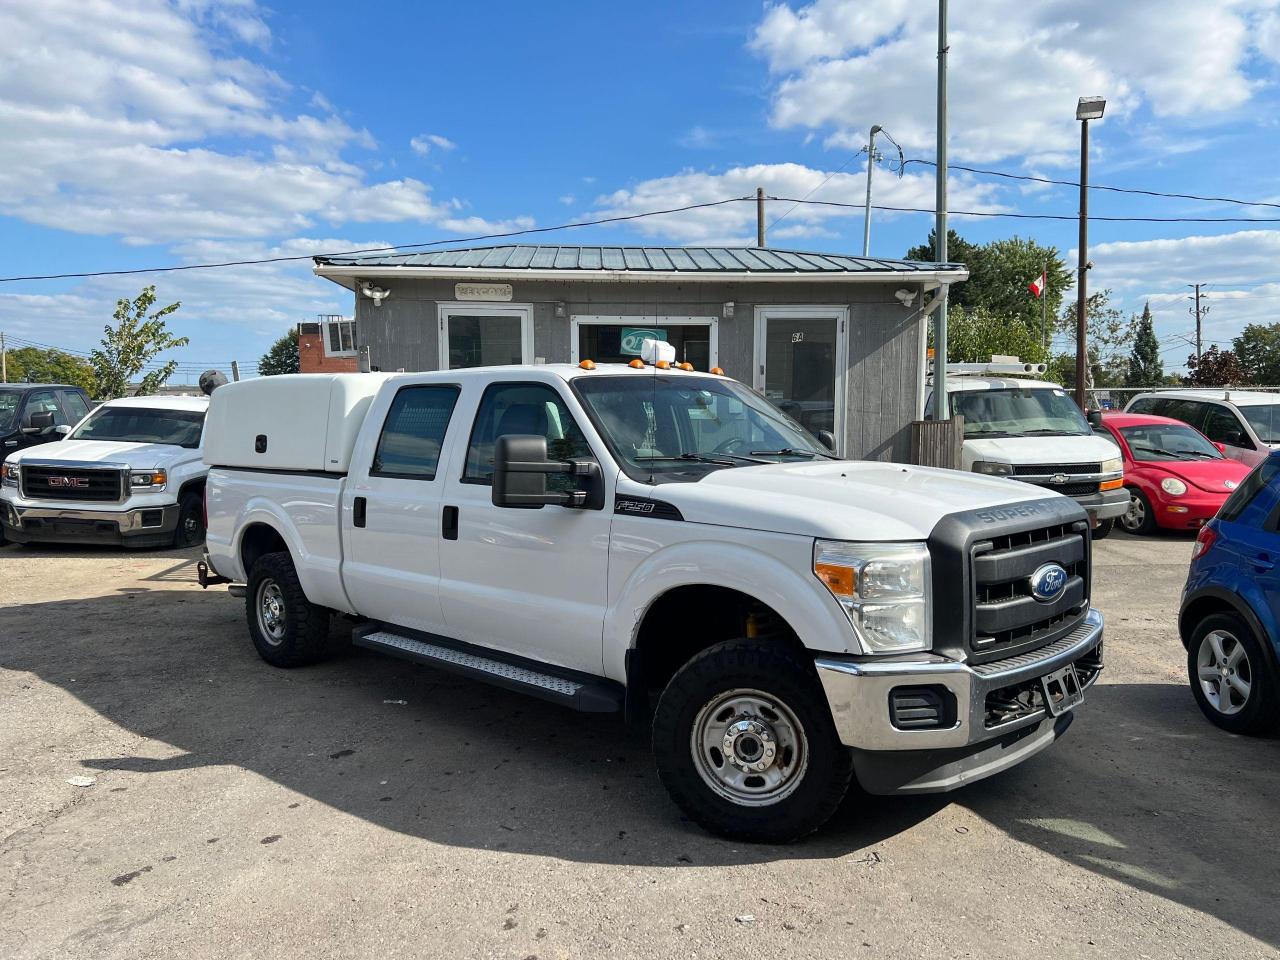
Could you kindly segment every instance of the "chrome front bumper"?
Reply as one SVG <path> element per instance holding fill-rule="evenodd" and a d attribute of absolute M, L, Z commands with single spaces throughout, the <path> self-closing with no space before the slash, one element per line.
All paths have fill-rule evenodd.
<path fill-rule="evenodd" d="M 177 526 L 180 511 L 176 504 L 143 507 L 127 510 L 115 510 L 32 506 L 0 500 L 0 515 L 10 534 L 20 538 L 25 534 L 37 539 L 64 539 L 83 540 L 110 539 L 114 536 L 123 538 L 171 535 Z M 84 528 L 73 533 L 56 533 L 58 521 L 70 521 Z M 95 530 L 90 525 L 103 525 Z M 40 522 L 31 525 L 32 520 Z"/>
<path fill-rule="evenodd" d="M 1092 609 L 1070 634 L 1040 649 L 999 661 L 971 666 L 929 653 L 893 658 L 863 658 L 855 660 L 819 657 L 815 662 L 839 737 L 846 746 L 866 751 L 904 751 L 961 748 L 996 740 L 1047 719 L 1043 709 L 991 727 L 986 724 L 987 696 L 994 691 L 1045 676 L 1094 652 L 1103 640 L 1103 616 Z M 956 722 L 947 728 L 899 729 L 892 724 L 889 708 L 890 693 L 895 687 L 926 686 L 945 687 L 956 701 Z M 1093 672 L 1084 685 L 1092 685 L 1099 673 Z"/>

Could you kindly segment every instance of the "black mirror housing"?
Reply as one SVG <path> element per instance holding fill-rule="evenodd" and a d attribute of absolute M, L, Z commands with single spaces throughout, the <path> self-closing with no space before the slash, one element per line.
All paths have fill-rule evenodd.
<path fill-rule="evenodd" d="M 826 430 L 821 430 L 817 432 L 816 437 L 821 444 L 829 451 L 834 454 L 836 451 L 835 435 L 830 431 Z"/>
<path fill-rule="evenodd" d="M 1090 425 L 1096 427 L 1102 426 L 1103 422 L 1103 416 L 1101 410 L 1089 410 L 1087 414 L 1087 420 Z"/>
<path fill-rule="evenodd" d="M 55 417 L 53 411 L 40 411 L 31 413 L 26 419 L 26 424 L 22 429 L 25 434 L 38 434 L 52 429 L 55 424 Z"/>
<path fill-rule="evenodd" d="M 555 461 L 548 459 L 546 437 L 536 435 L 506 435 L 498 438 L 495 445 L 494 472 L 491 499 L 494 506 L 521 509 L 538 509 L 547 504 L 569 507 L 600 507 L 602 496 L 599 467 L 595 462 L 583 460 Z M 588 478 L 590 489 L 574 491 L 548 491 L 546 477 L 552 474 L 565 474 Z"/>

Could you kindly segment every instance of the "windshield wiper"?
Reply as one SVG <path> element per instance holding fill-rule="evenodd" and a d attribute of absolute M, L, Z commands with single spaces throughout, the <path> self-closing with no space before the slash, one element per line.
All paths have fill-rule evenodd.
<path fill-rule="evenodd" d="M 792 456 L 805 457 L 812 459 L 823 457 L 830 459 L 838 459 L 833 455 L 815 451 L 799 450 L 789 447 L 786 447 L 774 450 L 753 450 L 749 452 L 754 456 Z"/>
<path fill-rule="evenodd" d="M 1187 459 L 1186 454 L 1191 454 L 1193 451 L 1172 451 L 1161 448 L 1159 448 L 1142 445 L 1134 447 L 1136 449 L 1159 454 L 1169 457 L 1176 460 L 1182 460 Z"/>
<path fill-rule="evenodd" d="M 1052 428 L 1039 428 L 1023 431 L 1020 435 L 1024 436 L 1041 435 L 1070 436 L 1087 436 L 1087 434 Z"/>
<path fill-rule="evenodd" d="M 732 466 L 741 462 L 756 464 L 764 464 L 768 462 L 754 458 L 726 453 L 721 453 L 713 455 L 704 455 L 689 453 L 684 453 L 679 455 L 665 455 L 643 456 L 632 458 L 637 462 L 644 462 L 665 461 L 676 462 L 687 461 Z"/>

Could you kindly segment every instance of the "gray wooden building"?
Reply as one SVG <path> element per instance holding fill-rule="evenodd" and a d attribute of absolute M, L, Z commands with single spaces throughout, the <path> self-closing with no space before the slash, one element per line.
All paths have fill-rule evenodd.
<path fill-rule="evenodd" d="M 580 361 L 625 362 L 637 356 L 644 337 L 664 339 L 699 370 L 714 367 L 760 391 L 813 431 L 831 430 L 845 457 L 906 461 L 911 422 L 923 413 L 927 309 L 939 284 L 961 282 L 968 274 L 961 266 L 754 248 L 589 247 L 517 245 L 423 253 L 316 258 L 314 272 L 355 292 L 354 347 L 374 369 L 417 371 L 497 364 Z"/>

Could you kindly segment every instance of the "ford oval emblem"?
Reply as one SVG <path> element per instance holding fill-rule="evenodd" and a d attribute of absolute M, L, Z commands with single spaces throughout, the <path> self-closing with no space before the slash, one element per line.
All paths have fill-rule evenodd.
<path fill-rule="evenodd" d="M 1056 563 L 1048 563 L 1041 566 L 1030 576 L 1029 581 L 1032 595 L 1039 601 L 1048 602 L 1055 600 L 1061 595 L 1067 584 L 1068 576 L 1067 571 L 1060 565 Z"/>

